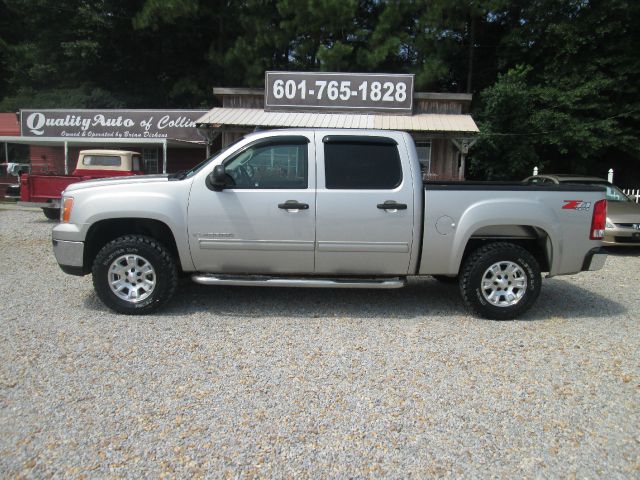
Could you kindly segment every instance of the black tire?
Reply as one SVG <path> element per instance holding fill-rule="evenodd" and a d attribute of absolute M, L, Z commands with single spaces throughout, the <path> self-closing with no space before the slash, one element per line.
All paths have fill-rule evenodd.
<path fill-rule="evenodd" d="M 47 219 L 52 220 L 56 220 L 57 222 L 60 218 L 60 208 L 42 208 L 42 210 Z"/>
<path fill-rule="evenodd" d="M 139 315 L 151 313 L 170 300 L 175 291 L 178 279 L 178 274 L 175 260 L 167 248 L 152 237 L 140 235 L 127 235 L 116 239 L 105 245 L 96 256 L 92 268 L 93 282 L 97 295 L 107 307 L 119 313 L 133 315 Z M 111 271 L 112 267 L 122 271 L 127 268 L 126 276 L 116 271 Z M 111 286 L 111 280 L 119 282 L 114 291 Z M 140 298 L 125 299 L 121 297 L 134 295 Z"/>
<path fill-rule="evenodd" d="M 462 296 L 466 304 L 479 315 L 486 318 L 496 320 L 510 320 L 522 314 L 534 304 L 540 292 L 541 284 L 541 274 L 539 265 L 535 258 L 525 249 L 515 244 L 503 242 L 497 242 L 485 245 L 477 249 L 466 259 L 460 276 L 459 285 Z M 495 267 L 495 271 L 489 271 L 489 267 Z M 511 273 L 505 274 L 511 268 Z"/>

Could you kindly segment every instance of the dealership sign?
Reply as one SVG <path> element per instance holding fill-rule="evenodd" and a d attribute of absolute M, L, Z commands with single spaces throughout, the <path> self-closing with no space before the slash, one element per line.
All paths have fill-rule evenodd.
<path fill-rule="evenodd" d="M 26 137 L 119 138 L 142 139 L 174 139 L 203 142 L 196 129 L 195 124 L 196 120 L 207 112 L 206 110 L 59 110 L 20 110 L 21 135 Z"/>
<path fill-rule="evenodd" d="M 414 75 L 409 74 L 385 74 L 286 72 L 266 72 L 265 77 L 266 94 L 265 101 L 265 111 L 299 110 L 310 111 L 314 110 L 333 111 L 382 112 L 412 115 L 413 103 Z"/>

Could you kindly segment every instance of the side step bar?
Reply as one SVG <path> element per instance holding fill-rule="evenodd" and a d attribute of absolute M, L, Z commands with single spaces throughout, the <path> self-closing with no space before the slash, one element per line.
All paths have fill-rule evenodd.
<path fill-rule="evenodd" d="M 194 282 L 205 285 L 225 285 L 248 286 L 285 287 L 320 288 L 361 288 L 384 289 L 393 289 L 405 287 L 406 282 L 403 278 L 387 278 L 383 279 L 369 278 L 349 278 L 341 279 L 309 278 L 254 276 L 236 276 L 205 274 L 195 274 L 191 277 Z"/>

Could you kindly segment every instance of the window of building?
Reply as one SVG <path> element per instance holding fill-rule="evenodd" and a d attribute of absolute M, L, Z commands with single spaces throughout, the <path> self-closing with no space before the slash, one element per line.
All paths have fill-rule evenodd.
<path fill-rule="evenodd" d="M 334 142 L 326 142 L 324 147 L 325 153 L 325 173 L 326 189 L 394 189 L 402 183 L 402 172 L 400 159 L 396 145 L 388 143 L 362 143 L 357 141 L 349 142 L 338 141 Z"/>
<path fill-rule="evenodd" d="M 304 144 L 282 144 L 256 145 L 244 150 L 225 164 L 225 172 L 235 181 L 232 188 L 247 189 L 305 189 L 308 185 L 308 169 L 307 148 L 306 138 Z"/>
<path fill-rule="evenodd" d="M 431 174 L 431 141 L 416 141 L 416 148 L 419 161 L 422 171 L 427 174 Z"/>
<path fill-rule="evenodd" d="M 143 156 L 145 167 L 145 171 L 150 174 L 154 173 L 158 173 L 158 148 L 144 148 L 143 151 Z"/>
<path fill-rule="evenodd" d="M 0 146 L 0 163 L 30 163 L 30 158 L 29 156 L 30 150 L 28 145 L 15 144 L 9 143 L 2 143 Z"/>

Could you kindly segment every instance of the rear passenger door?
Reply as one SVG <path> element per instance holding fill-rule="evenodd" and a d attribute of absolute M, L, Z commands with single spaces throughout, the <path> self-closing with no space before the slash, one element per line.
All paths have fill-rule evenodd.
<path fill-rule="evenodd" d="M 414 200 L 413 184 L 406 155 L 400 155 L 398 143 L 391 138 L 375 136 L 329 134 L 316 136 L 317 173 L 318 185 L 316 200 L 316 237 L 315 270 L 317 274 L 348 275 L 402 275 L 408 272 L 413 234 Z"/>

